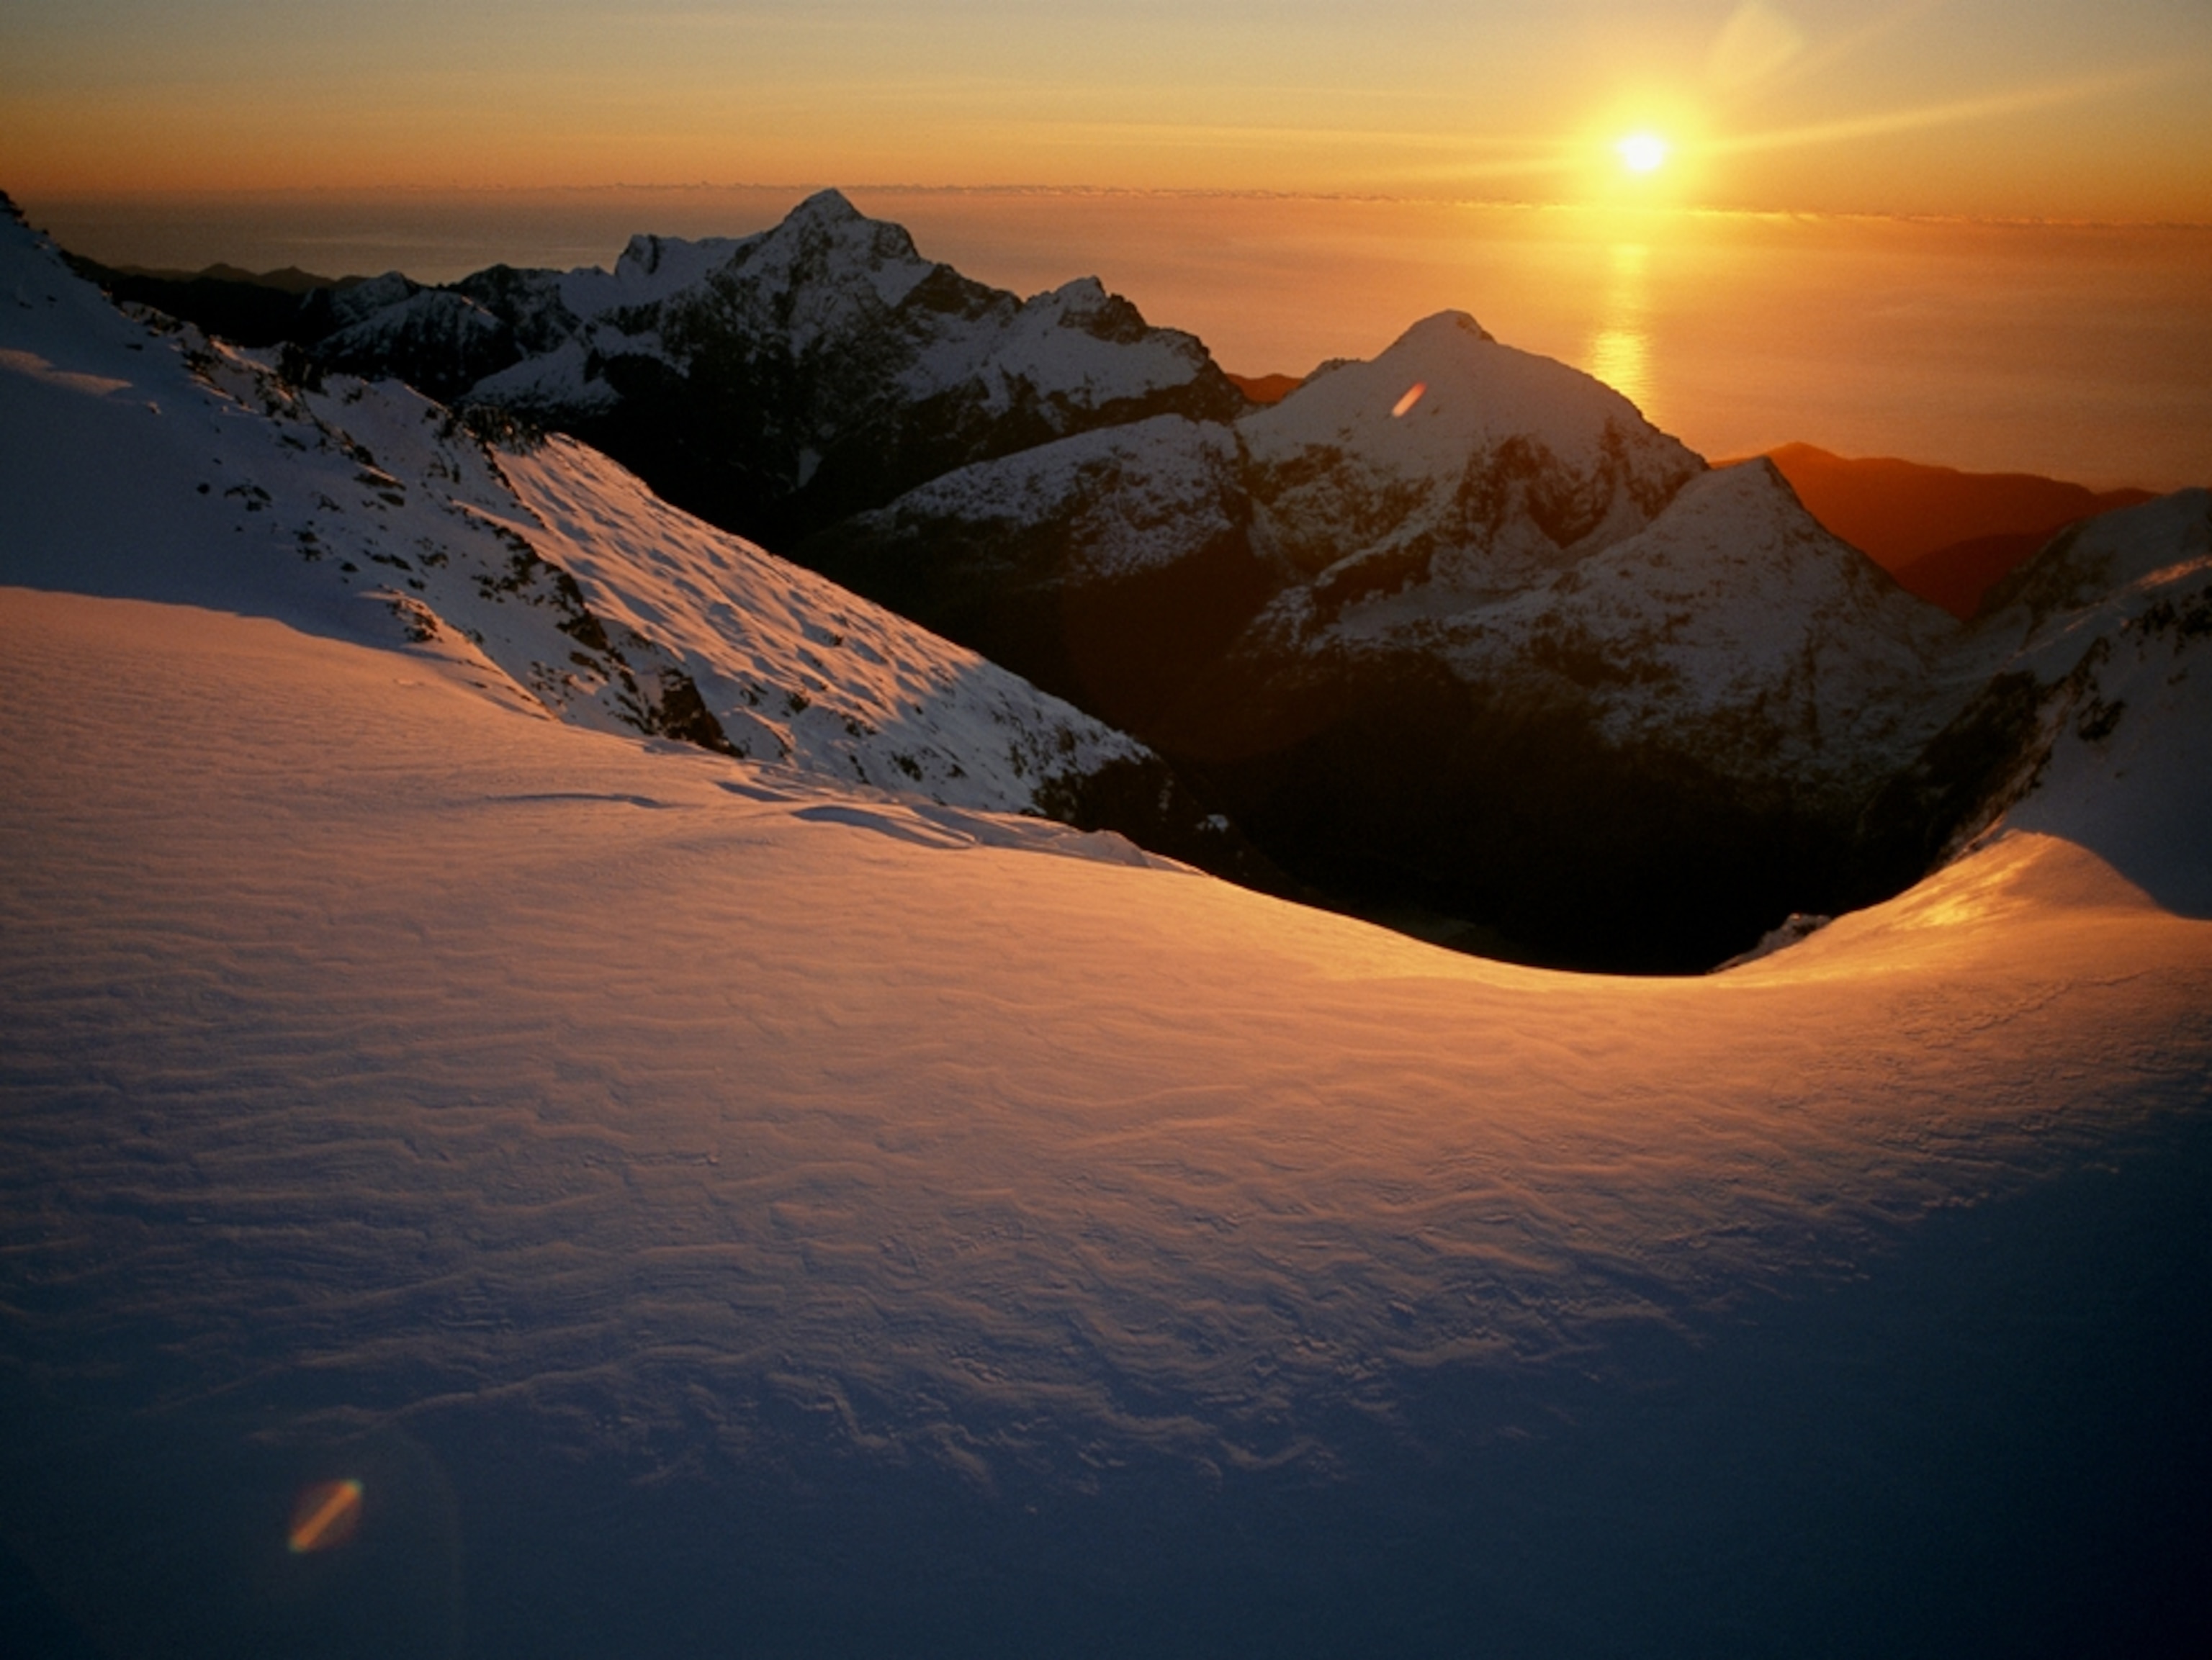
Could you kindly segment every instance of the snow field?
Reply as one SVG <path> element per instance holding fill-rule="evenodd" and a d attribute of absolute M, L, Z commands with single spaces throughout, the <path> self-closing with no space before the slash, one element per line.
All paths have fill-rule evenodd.
<path fill-rule="evenodd" d="M 2212 928 L 2165 913 L 2079 847 L 2021 834 L 1775 958 L 1707 980 L 1595 980 L 1483 964 L 1176 870 L 1127 867 L 1095 839 L 971 815 L 965 839 L 933 810 L 667 745 L 526 718 L 429 654 L 368 649 L 201 610 L 9 591 L 0 912 L 6 1455 L 16 1481 L 97 1542 L 63 1568 L 33 1540 L 9 1540 L 66 1589 L 144 1574 L 149 1519 L 104 1506 L 76 1426 L 209 1446 L 191 1479 L 302 1445 L 424 1461 L 457 1492 L 471 1652 L 685 1651 L 715 1630 L 738 1652 L 1113 1652 L 1148 1632 L 1161 1652 L 1336 1652 L 1364 1631 L 1395 1652 L 1626 1653 L 1643 1632 L 1702 1652 L 1842 1651 L 1946 1633 L 1954 1651 L 2111 1609 L 2050 1567 L 2108 1523 L 2104 1469 L 2189 1470 L 2200 1448 L 2131 1440 L 2190 1375 L 2166 1317 L 2205 1263 L 2158 1233 L 2202 1189 L 2212 1039 Z M 170 1607 L 188 1653 L 332 1604 L 258 1602 L 222 1581 Z M 2024 1501 L 1998 1496 L 2060 1412 L 2096 1456 Z M 2049 1262 L 2053 1204 L 2105 1255 Z M 1882 1593 L 1838 1613 L 1829 1574 L 1842 1559 Z M 2070 1277 L 2135 1277 L 2136 1298 L 2079 1301 Z M 2140 1481 L 2125 1490 L 2137 1530 L 2169 1516 Z M 2014 1542 L 1994 1564 L 1960 1541 L 1978 1527 Z M 210 1508 L 211 1536 L 258 1514 L 243 1499 Z M 1981 1421 L 1958 1446 L 1928 1438 L 1962 1409 Z M 1097 1621 L 1053 1625 L 1038 1597 Z M 1996 1291 L 1962 1320 L 1961 1285 Z"/>

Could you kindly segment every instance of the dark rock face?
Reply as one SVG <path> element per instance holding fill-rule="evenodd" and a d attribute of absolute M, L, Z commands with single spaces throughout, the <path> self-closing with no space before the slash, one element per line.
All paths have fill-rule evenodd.
<path fill-rule="evenodd" d="M 1869 803 L 1857 828 L 1857 855 L 1871 888 L 1893 892 L 1938 863 L 1948 843 L 2004 794 L 2008 782 L 2033 753 L 2043 709 L 2050 690 L 2029 673 L 2013 669 L 1991 677 L 1906 766 L 1888 779 Z"/>
<path fill-rule="evenodd" d="M 556 350 L 580 327 L 580 321 L 560 298 L 557 283 L 550 273 L 520 270 L 500 264 L 472 275 L 453 285 L 453 291 L 493 317 L 506 330 L 515 348 L 514 360 Z"/>
<path fill-rule="evenodd" d="M 1046 781 L 1037 791 L 1039 808 L 1049 817 L 1085 830 L 1110 829 L 1143 847 L 1260 891 L 1310 902 L 1321 902 L 1320 892 L 1281 868 L 1227 817 L 1210 811 L 1171 766 L 1155 755 L 1138 760 L 1119 760 L 1083 773 L 1065 773 Z"/>
<path fill-rule="evenodd" d="M 1374 908 L 1408 903 L 1442 916 L 1477 920 L 1502 936 L 1491 951 L 1541 964 L 1634 972 L 1696 972 L 1720 960 L 1791 906 L 1839 895 L 1844 838 L 1826 818 L 1778 801 L 1747 801 L 1734 782 L 1680 748 L 1616 747 L 1603 740 L 1594 710 L 1573 699 L 1529 700 L 1462 680 L 1428 656 L 1393 653 L 1325 664 L 1288 697 L 1222 729 L 1162 738 L 1163 746 L 1213 793 L 1261 846 L 1279 850 L 1293 872 L 1322 890 Z"/>
<path fill-rule="evenodd" d="M 608 358 L 601 373 L 620 399 L 610 411 L 568 421 L 578 435 L 639 467 L 666 500 L 771 547 L 799 547 L 811 536 L 959 467 L 1022 451 L 1075 431 L 1117 426 L 1166 413 L 1204 419 L 1218 414 L 1224 395 L 1207 381 L 1154 391 L 1085 409 L 1018 380 L 1000 397 L 971 382 L 910 400 L 866 396 L 893 354 L 861 349 L 819 354 L 814 361 L 750 349 L 745 342 L 726 337 L 696 343 L 688 373 L 678 373 L 654 358 Z"/>
<path fill-rule="evenodd" d="M 1159 728 L 1282 583 L 1281 573 L 1255 549 L 1237 443 L 1224 427 L 1170 415 L 1085 435 L 949 475 L 882 509 L 854 516 L 796 545 L 801 560 L 1130 730 Z"/>
<path fill-rule="evenodd" d="M 667 296 L 609 307 L 587 324 L 542 293 L 533 323 L 508 320 L 516 338 L 541 356 L 565 340 L 585 344 L 585 387 L 544 383 L 478 390 L 495 401 L 514 398 L 633 466 L 668 500 L 727 528 L 781 548 L 963 465 L 1008 455 L 1071 434 L 1170 414 L 1225 420 L 1243 401 L 1194 338 L 1148 326 L 1128 302 L 1088 282 L 1024 301 L 921 258 L 903 229 L 865 220 L 833 192 L 810 200 L 775 230 L 735 245 L 726 259 Z M 659 274 L 672 257 L 665 244 L 641 238 L 624 257 L 646 278 Z M 544 274 L 507 274 L 507 292 L 524 292 Z"/>

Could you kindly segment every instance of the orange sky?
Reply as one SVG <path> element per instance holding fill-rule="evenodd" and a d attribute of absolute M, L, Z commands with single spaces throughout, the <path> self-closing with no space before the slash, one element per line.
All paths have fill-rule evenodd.
<path fill-rule="evenodd" d="M 1489 0 L 1128 0 L 1108 9 L 1057 0 L 21 0 L 0 13 L 0 186 L 23 198 L 157 191 L 742 182 L 1206 188 L 1535 202 L 1633 199 L 1784 210 L 2205 221 L 2212 217 L 2212 132 L 2202 92 L 2212 70 L 2212 9 L 2197 0 L 1912 0 L 1877 10 L 1835 0 L 1562 0 L 1541 9 Z M 1672 142 L 1668 166 L 1632 180 L 1612 151 L 1621 133 L 1644 126 Z"/>
<path fill-rule="evenodd" d="M 108 260 L 193 269 L 216 260 L 448 279 L 497 260 L 559 266 L 610 263 L 629 233 L 739 234 L 770 225 L 808 188 L 834 184 L 973 276 L 1026 293 L 1094 271 L 1158 321 L 1198 330 L 1232 368 L 1303 372 L 1325 356 L 1373 354 L 1415 318 L 1449 305 L 1475 311 L 1500 337 L 1590 369 L 1710 454 L 1802 439 L 1837 450 L 2162 488 L 2205 479 L 2212 314 L 2202 274 L 2212 221 L 2212 6 L 2197 0 L 15 0 L 0 7 L 0 186 L 72 249 Z M 1665 165 L 1634 174 L 1616 149 L 1634 131 L 1665 141 Z M 2069 241 L 2078 221 L 2141 227 Z"/>

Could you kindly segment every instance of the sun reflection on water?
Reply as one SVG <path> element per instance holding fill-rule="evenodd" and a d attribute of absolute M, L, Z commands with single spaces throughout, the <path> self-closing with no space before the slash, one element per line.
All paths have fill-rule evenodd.
<path fill-rule="evenodd" d="M 1590 373 L 1647 410 L 1650 399 L 1648 284 L 1649 248 L 1644 243 L 1614 243 L 1610 249 L 1610 271 L 1595 327 L 1590 332 L 1583 355 Z"/>

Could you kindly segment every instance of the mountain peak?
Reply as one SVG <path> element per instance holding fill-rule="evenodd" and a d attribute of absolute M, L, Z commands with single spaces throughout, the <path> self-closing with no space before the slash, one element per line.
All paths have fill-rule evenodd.
<path fill-rule="evenodd" d="M 661 261 L 665 243 L 659 235 L 640 232 L 630 238 L 617 262 L 617 270 L 627 268 L 648 276 L 656 272 Z"/>
<path fill-rule="evenodd" d="M 1051 291 L 1051 296 L 1072 309 L 1096 307 L 1107 302 L 1109 295 L 1101 279 L 1095 275 L 1073 278 Z"/>
<path fill-rule="evenodd" d="M 811 195 L 793 209 L 783 221 L 786 225 L 799 224 L 833 225 L 863 221 L 865 217 L 837 188 L 827 188 Z"/>
<path fill-rule="evenodd" d="M 796 259 L 795 270 L 825 257 L 855 272 L 867 270 L 885 303 L 895 304 L 927 270 L 907 230 L 896 223 L 872 219 L 859 210 L 842 192 L 833 188 L 816 192 L 794 207 L 778 225 L 760 236 L 755 259 L 764 257 L 775 267 Z"/>
<path fill-rule="evenodd" d="M 1470 313 L 1449 308 L 1425 318 L 1407 328 L 1389 349 L 1394 352 L 1403 348 L 1417 349 L 1466 336 L 1479 342 L 1495 343 L 1495 339 Z"/>
<path fill-rule="evenodd" d="M 1034 296 L 1023 305 L 1023 314 L 1048 318 L 1103 341 L 1121 345 L 1133 345 L 1142 342 L 1152 332 L 1134 305 L 1124 297 L 1110 292 L 1098 277 L 1093 276 L 1073 279 L 1052 290 Z"/>

